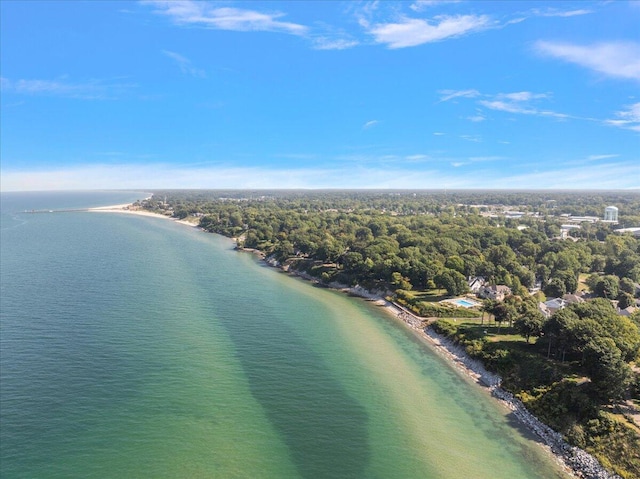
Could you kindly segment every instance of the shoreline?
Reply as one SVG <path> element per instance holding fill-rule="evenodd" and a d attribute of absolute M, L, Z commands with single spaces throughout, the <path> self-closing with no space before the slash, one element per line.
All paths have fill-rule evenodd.
<path fill-rule="evenodd" d="M 454 370 L 472 380 L 485 389 L 501 404 L 508 409 L 527 430 L 540 440 L 540 444 L 558 463 L 567 474 L 577 479 L 622 479 L 618 475 L 610 473 L 592 456 L 583 450 L 568 444 L 561 435 L 543 423 L 525 408 L 522 402 L 500 386 L 501 378 L 497 375 L 486 370 L 480 362 L 468 356 L 463 348 L 432 330 L 428 325 L 424 327 L 425 318 L 421 318 L 397 304 L 387 300 L 378 293 L 373 293 L 359 286 L 351 287 L 331 282 L 327 287 L 374 303 L 395 319 L 400 321 L 411 330 L 429 347 L 447 362 Z M 140 209 L 129 209 L 134 204 L 123 204 L 92 208 L 86 211 L 93 212 L 122 213 L 141 216 L 161 218 L 192 227 L 199 227 L 196 223 L 175 219 L 165 215 Z M 260 251 L 236 246 L 236 250 L 254 255 L 265 265 L 279 269 L 294 277 L 319 284 L 317 279 L 307 274 L 283 268 L 280 264 L 268 258 Z"/>
<path fill-rule="evenodd" d="M 580 479 L 622 479 L 618 474 L 608 472 L 596 458 L 580 448 L 568 444 L 560 434 L 545 424 L 527 410 L 523 403 L 512 394 L 500 387 L 502 379 L 499 375 L 487 371 L 483 364 L 467 355 L 463 348 L 431 329 L 429 325 L 424 326 L 424 322 L 428 318 L 422 318 L 378 294 L 370 292 L 360 286 L 350 287 L 336 283 L 329 283 L 327 287 L 374 303 L 395 319 L 400 321 L 455 370 L 488 391 L 492 397 L 511 412 L 524 428 L 539 440 L 541 445 L 558 463 L 569 476 Z M 319 284 L 319 280 L 305 273 L 282 268 L 277 262 L 266 259 L 263 253 L 252 249 L 236 248 L 238 250 L 256 255 L 264 264 L 281 270 L 292 276 L 308 281 Z"/>
<path fill-rule="evenodd" d="M 403 322 L 411 329 L 437 354 L 448 362 L 452 368 L 484 388 L 503 406 L 509 410 L 526 430 L 531 433 L 540 441 L 540 445 L 556 460 L 566 473 L 575 478 L 602 479 L 622 479 L 618 475 L 608 472 L 594 457 L 583 450 L 567 443 L 560 434 L 542 422 L 527 409 L 522 402 L 511 393 L 501 388 L 501 376 L 487 371 L 481 362 L 468 356 L 464 349 L 447 338 L 435 332 L 430 326 L 422 327 L 415 327 L 418 317 L 398 307 L 392 302 L 382 299 L 384 304 L 378 303 L 394 316 Z"/>
<path fill-rule="evenodd" d="M 117 213 L 135 215 L 140 216 L 160 218 L 168 220 L 191 227 L 198 227 L 198 223 L 195 223 L 185 220 L 176 219 L 163 214 L 151 212 L 143 209 L 130 209 L 134 205 L 131 203 L 127 204 L 121 204 L 89 208 L 85 210 L 89 212 L 106 213 Z"/>

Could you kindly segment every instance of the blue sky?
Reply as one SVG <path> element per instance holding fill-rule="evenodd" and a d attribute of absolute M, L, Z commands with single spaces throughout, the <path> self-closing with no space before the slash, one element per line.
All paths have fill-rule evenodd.
<path fill-rule="evenodd" d="M 253 2 L 156 1 L 46 2 L 7 0 L 0 2 L 1 36 L 0 168 L 1 190 L 173 188 L 640 188 L 640 1 L 564 2 L 473 1 L 345 2 L 333 1 Z"/>

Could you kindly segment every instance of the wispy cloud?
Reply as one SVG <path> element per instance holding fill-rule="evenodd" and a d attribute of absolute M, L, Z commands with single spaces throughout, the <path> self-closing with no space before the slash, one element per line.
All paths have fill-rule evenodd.
<path fill-rule="evenodd" d="M 476 134 L 472 135 L 465 134 L 467 135 L 460 135 L 460 138 L 466 141 L 479 143 L 482 142 L 482 138 L 481 136 Z"/>
<path fill-rule="evenodd" d="M 614 119 L 605 120 L 605 124 L 640 132 L 640 102 L 630 105 L 627 109 L 616 112 Z"/>
<path fill-rule="evenodd" d="M 506 159 L 504 156 L 470 156 L 469 158 L 453 161 L 452 160 L 451 165 L 455 168 L 459 168 L 463 166 L 473 165 L 475 163 L 485 163 L 493 161 L 498 161 Z"/>
<path fill-rule="evenodd" d="M 136 87 L 136 84 L 128 84 L 102 80 L 91 80 L 83 82 L 72 82 L 65 79 L 55 80 L 27 79 L 13 80 L 3 77 L 0 84 L 3 91 L 27 95 L 35 95 L 56 96 L 86 100 L 99 100 L 114 99 L 126 91 Z"/>
<path fill-rule="evenodd" d="M 563 164 L 565 167 L 572 166 L 580 166 L 591 167 L 594 165 L 598 165 L 609 164 L 612 159 L 621 157 L 619 154 L 593 154 L 585 157 L 582 157 L 574 160 L 564 161 Z"/>
<path fill-rule="evenodd" d="M 369 120 L 371 121 L 367 121 L 362 127 L 362 129 L 366 129 L 364 130 L 371 128 L 379 123 L 379 121 L 377 120 Z"/>
<path fill-rule="evenodd" d="M 490 109 L 500 111 L 517 114 L 531 115 L 556 118 L 557 119 L 567 119 L 572 117 L 566 114 L 544 109 L 540 109 L 532 105 L 533 100 L 548 99 L 549 95 L 545 93 L 534 93 L 526 91 L 521 92 L 503 93 L 498 94 L 479 101 L 478 103 L 483 106 Z"/>
<path fill-rule="evenodd" d="M 590 166 L 578 165 L 556 168 L 546 168 L 542 171 L 535 171 L 505 177 L 499 180 L 504 185 L 511 185 L 510 188 L 540 188 L 542 184 L 546 189 L 640 189 L 640 162 L 625 162 L 594 164 Z M 570 183 L 566 180 L 570 178 Z"/>
<path fill-rule="evenodd" d="M 597 161 L 614 158 L 621 156 L 618 154 L 601 154 L 599 155 L 589 155 L 587 158 L 588 161 Z"/>
<path fill-rule="evenodd" d="M 176 62 L 180 69 L 183 74 L 187 74 L 193 76 L 193 77 L 204 78 L 206 77 L 205 71 L 194 67 L 189 59 L 175 52 L 164 50 L 163 49 L 162 53 Z"/>
<path fill-rule="evenodd" d="M 593 10 L 585 9 L 565 10 L 561 10 L 554 8 L 548 8 L 546 9 L 532 9 L 531 13 L 536 16 L 547 17 L 569 17 L 580 16 L 593 13 Z"/>
<path fill-rule="evenodd" d="M 416 171 L 414 165 L 406 168 L 385 165 L 374 167 L 351 164 L 333 167 L 301 168 L 228 167 L 218 166 L 187 168 L 163 164 L 128 165 L 129 164 L 84 166 L 53 170 L 3 171 L 0 177 L 0 190 L 5 191 L 34 191 L 51 189 L 54 184 L 56 190 L 89 189 L 153 189 L 176 188 L 212 189 L 235 188 L 243 189 L 266 188 L 445 188 L 469 187 L 469 180 L 434 170 Z"/>
<path fill-rule="evenodd" d="M 385 44 L 392 49 L 410 47 L 462 36 L 471 33 L 480 31 L 490 27 L 491 23 L 489 16 L 485 15 L 459 15 L 455 16 L 438 16 L 430 22 L 422 19 L 402 17 L 400 21 L 393 23 L 379 23 L 368 27 L 368 33 L 372 35 L 377 43 Z"/>
<path fill-rule="evenodd" d="M 505 99 L 516 102 L 523 102 L 532 100 L 537 99 L 548 98 L 549 94 L 539 93 L 534 93 L 526 91 L 520 91 L 522 92 L 505 93 L 501 93 L 496 96 L 501 99 Z"/>
<path fill-rule="evenodd" d="M 348 38 L 334 38 L 323 36 L 316 36 L 313 40 L 313 44 L 315 49 L 320 50 L 343 50 L 351 48 L 359 45 L 359 42 L 356 40 Z"/>
<path fill-rule="evenodd" d="M 635 131 L 640 131 L 640 102 L 630 105 L 626 109 L 615 112 L 614 117 L 609 119 L 604 119 L 576 116 L 539 107 L 537 103 L 552 99 L 551 93 L 536 93 L 528 91 L 501 93 L 490 95 L 482 93 L 474 89 L 467 90 L 442 90 L 438 92 L 443 96 L 439 102 L 443 102 L 458 98 L 477 98 L 476 103 L 481 106 L 491 110 L 520 115 L 538 116 L 560 120 L 577 120 L 595 122 L 630 130 Z M 476 114 L 464 118 L 473 122 L 481 122 L 487 119 L 480 109 Z M 467 136 L 460 137 L 469 141 L 479 141 Z"/>
<path fill-rule="evenodd" d="M 308 26 L 279 20 L 286 15 L 280 12 L 270 13 L 265 13 L 254 10 L 243 9 L 228 7 L 219 7 L 214 4 L 190 0 L 175 1 L 171 0 L 146 0 L 142 3 L 154 6 L 157 13 L 170 17 L 178 25 L 190 25 L 223 30 L 242 31 L 262 31 L 277 32 L 298 35 L 305 35 L 308 31 Z"/>
<path fill-rule="evenodd" d="M 431 7 L 439 5 L 448 4 L 458 3 L 462 0 L 415 0 L 410 6 L 409 8 L 417 12 L 419 12 Z"/>
<path fill-rule="evenodd" d="M 474 89 L 469 89 L 465 90 L 442 90 L 437 93 L 443 95 L 439 101 L 444 102 L 457 98 L 473 98 L 479 96 L 480 92 Z"/>
<path fill-rule="evenodd" d="M 494 110 L 517 114 L 541 116 L 551 117 L 559 119 L 566 119 L 571 118 L 569 115 L 548 110 L 542 110 L 528 106 L 518 102 L 512 102 L 500 100 L 481 100 L 479 103 L 487 108 Z"/>
<path fill-rule="evenodd" d="M 563 167 L 545 166 L 543 172 L 522 168 L 522 174 L 505 175 L 494 167 L 483 170 L 474 169 L 472 174 L 451 173 L 449 167 L 459 168 L 473 162 L 473 159 L 448 161 L 440 167 L 434 166 L 424 169 L 416 169 L 415 164 L 381 164 L 374 166 L 368 164 L 341 162 L 331 167 L 294 168 L 234 167 L 215 165 L 189 167 L 156 163 L 134 164 L 108 164 L 59 168 L 45 168 L 29 170 L 3 170 L 0 176 L 0 191 L 29 191 L 55 189 L 60 190 L 83 189 L 146 189 L 183 188 L 213 189 L 220 188 L 420 188 L 484 188 L 603 189 L 640 189 L 640 161 L 606 162 L 570 166 L 560 160 L 554 163 Z"/>
<path fill-rule="evenodd" d="M 631 42 L 607 42 L 588 45 L 580 45 L 560 42 L 544 41 L 537 41 L 534 49 L 540 54 L 560 59 L 584 67 L 611 77 L 636 80 L 640 82 L 640 44 Z"/>
<path fill-rule="evenodd" d="M 413 155 L 409 155 L 405 157 L 405 159 L 411 162 L 420 162 L 425 161 L 430 159 L 431 158 L 427 155 L 423 154 L 417 154 Z"/>
<path fill-rule="evenodd" d="M 486 118 L 483 114 L 479 113 L 476 113 L 478 114 L 471 116 L 465 118 L 469 120 L 469 121 L 476 122 L 476 123 L 481 122 L 486 120 Z"/>
<path fill-rule="evenodd" d="M 504 160 L 507 158 L 500 156 L 484 156 L 480 157 L 470 157 L 464 160 L 459 160 L 453 161 L 449 164 L 457 169 L 462 166 L 466 166 L 478 163 L 492 162 L 497 161 Z"/>

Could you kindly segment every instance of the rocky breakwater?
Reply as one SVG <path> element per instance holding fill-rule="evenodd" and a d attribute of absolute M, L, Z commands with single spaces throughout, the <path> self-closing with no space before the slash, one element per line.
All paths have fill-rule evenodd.
<path fill-rule="evenodd" d="M 555 454 L 563 460 L 565 464 L 569 467 L 580 477 L 591 479 L 622 479 L 618 475 L 609 473 L 606 469 L 604 469 L 596 459 L 582 449 L 570 445 L 563 439 L 561 435 L 543 423 L 529 412 L 522 403 L 510 393 L 499 387 L 494 387 L 491 394 L 503 402 L 525 426 L 535 433 L 551 450 Z"/>
<path fill-rule="evenodd" d="M 469 357 L 462 347 L 428 327 L 423 329 L 425 334 L 438 349 L 452 360 L 455 365 L 465 373 L 490 389 L 492 395 L 498 399 L 531 431 L 539 437 L 542 441 L 559 460 L 578 477 L 588 479 L 623 479 L 619 476 L 608 472 L 594 457 L 583 450 L 567 443 L 559 433 L 543 423 L 526 409 L 523 403 L 511 393 L 501 388 L 501 378 L 497 375 L 486 370 L 480 362 Z"/>

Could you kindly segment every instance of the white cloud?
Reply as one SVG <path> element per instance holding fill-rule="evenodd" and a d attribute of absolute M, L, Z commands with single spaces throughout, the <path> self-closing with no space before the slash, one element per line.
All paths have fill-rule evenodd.
<path fill-rule="evenodd" d="M 579 16 L 593 13 L 593 10 L 584 9 L 568 10 L 564 11 L 553 8 L 549 8 L 545 10 L 535 9 L 532 12 L 534 15 L 544 17 L 568 17 Z"/>
<path fill-rule="evenodd" d="M 507 102 L 500 100 L 482 100 L 478 103 L 490 109 L 512 113 L 525 114 L 535 114 L 537 110 L 534 110 L 517 103 Z"/>
<path fill-rule="evenodd" d="M 636 123 L 640 123 L 640 102 L 632 105 L 626 110 L 618 112 L 618 116 L 628 121 Z"/>
<path fill-rule="evenodd" d="M 443 136 L 446 134 L 442 132 L 434 132 L 433 135 L 438 136 Z"/>
<path fill-rule="evenodd" d="M 544 93 L 536 93 L 525 91 L 506 93 L 499 93 L 495 95 L 485 95 L 474 89 L 468 90 L 442 90 L 438 92 L 442 95 L 440 102 L 444 102 L 458 98 L 474 98 L 481 97 L 485 99 L 478 100 L 478 104 L 490 109 L 511 113 L 533 115 L 554 117 L 560 119 L 566 119 L 571 117 L 568 115 L 547 110 L 540 110 L 530 105 L 534 100 L 548 99 L 551 95 Z M 480 110 L 474 115 L 465 118 L 473 122 L 480 122 L 487 119 Z"/>
<path fill-rule="evenodd" d="M 201 189 L 246 188 L 480 188 L 578 189 L 640 188 L 640 158 L 635 161 L 611 163 L 599 162 L 568 167 L 564 161 L 555 161 L 556 165 L 564 163 L 564 167 L 545 166 L 544 171 L 529 170 L 524 167 L 519 168 L 520 174 L 508 176 L 497 167 L 452 174 L 437 169 L 417 170 L 414 164 L 384 164 L 373 167 L 366 163 L 341 163 L 335 167 L 297 168 L 233 167 L 211 166 L 188 167 L 181 165 L 155 164 L 111 164 L 35 170 L 3 170 L 0 176 L 0 191 L 17 191 L 99 189 L 136 189 L 197 188 Z M 481 160 L 476 158 L 454 160 L 448 163 L 456 168 Z"/>
<path fill-rule="evenodd" d="M 429 160 L 430 156 L 423 154 L 414 154 L 416 155 L 411 155 L 405 156 L 406 160 L 414 162 L 419 162 L 427 160 Z"/>
<path fill-rule="evenodd" d="M 547 98 L 549 96 L 546 94 L 535 94 L 531 92 L 525 91 L 509 93 L 501 93 L 497 95 L 498 98 L 502 98 L 513 101 L 529 101 L 535 99 Z"/>
<path fill-rule="evenodd" d="M 55 80 L 23 79 L 12 81 L 6 78 L 2 78 L 1 87 L 3 91 L 11 92 L 28 95 L 40 95 L 59 96 L 63 97 L 87 100 L 98 100 L 113 99 L 127 90 L 135 87 L 137 85 L 131 84 L 118 83 L 101 80 L 93 80 L 77 83 L 70 82 L 65 80 Z"/>
<path fill-rule="evenodd" d="M 506 21 L 505 24 L 506 25 L 511 25 L 518 24 L 523 22 L 528 19 L 525 17 L 518 17 Z"/>
<path fill-rule="evenodd" d="M 448 4 L 459 3 L 461 0 L 415 0 L 410 6 L 409 8 L 417 12 L 418 12 L 430 7 L 439 5 Z"/>
<path fill-rule="evenodd" d="M 479 96 L 481 93 L 474 89 L 469 89 L 467 90 L 442 90 L 437 93 L 443 95 L 439 102 L 445 102 L 457 98 L 471 98 Z"/>
<path fill-rule="evenodd" d="M 457 168 L 462 166 L 466 166 L 479 163 L 491 162 L 503 160 L 507 158 L 500 156 L 481 156 L 477 157 L 470 157 L 464 160 L 451 161 L 450 165 Z"/>
<path fill-rule="evenodd" d="M 553 118 L 557 120 L 576 120 L 596 122 L 629 130 L 640 132 L 640 102 L 630 105 L 627 109 L 616 112 L 613 118 L 603 120 L 593 118 L 576 116 L 537 107 L 535 101 L 551 99 L 551 95 L 547 93 L 536 93 L 525 91 L 487 95 L 474 90 L 464 90 L 460 91 L 450 90 L 443 90 L 438 92 L 445 95 L 440 101 L 447 101 L 454 98 L 469 98 L 482 97 L 476 103 L 491 110 L 521 115 L 526 115 Z M 479 110 L 475 115 L 466 117 L 466 119 L 476 123 L 487 119 Z M 473 136 L 463 135 L 462 138 L 468 141 L 481 141 Z"/>
<path fill-rule="evenodd" d="M 475 134 L 473 135 L 460 135 L 460 138 L 466 141 L 475 142 L 477 143 L 482 142 L 482 137 L 479 135 Z"/>
<path fill-rule="evenodd" d="M 187 74 L 192 76 L 202 78 L 207 77 L 204 71 L 193 66 L 190 60 L 183 56 L 177 53 L 171 51 L 163 50 L 162 53 L 168 57 L 174 60 L 178 65 L 180 69 L 183 74 Z"/>
<path fill-rule="evenodd" d="M 198 189 L 313 188 L 460 188 L 473 186 L 469 179 L 444 174 L 435 170 L 416 171 L 414 167 L 402 167 L 350 165 L 332 168 L 274 169 L 257 167 L 235 168 L 214 167 L 188 168 L 178 165 L 155 164 L 139 165 L 99 165 L 67 168 L 58 170 L 16 171 L 3 171 L 0 177 L 0 191 L 13 191 L 119 189 L 168 189 L 173 188 Z"/>
<path fill-rule="evenodd" d="M 588 161 L 597 161 L 607 159 L 615 158 L 621 156 L 617 154 L 602 154 L 600 155 L 589 155 L 587 158 Z"/>
<path fill-rule="evenodd" d="M 364 129 L 368 129 L 378 124 L 380 122 L 377 120 L 369 120 L 371 121 L 367 121 L 362 127 Z"/>
<path fill-rule="evenodd" d="M 612 77 L 636 80 L 640 80 L 640 44 L 629 42 L 608 42 L 589 45 L 578 45 L 560 42 L 538 41 L 535 45 L 536 51 L 541 54 L 564 60 Z"/>
<path fill-rule="evenodd" d="M 356 40 L 344 38 L 331 38 L 323 36 L 319 36 L 314 38 L 313 43 L 315 49 L 320 50 L 342 50 L 351 48 L 359 45 L 359 42 Z"/>
<path fill-rule="evenodd" d="M 516 189 L 525 188 L 566 189 L 635 189 L 640 188 L 640 161 L 634 162 L 602 163 L 585 166 L 584 164 L 560 168 L 546 168 L 542 171 L 526 172 L 526 168 L 521 168 L 524 173 L 501 178 L 500 182 L 502 186 Z M 564 163 L 559 160 L 556 164 Z"/>
<path fill-rule="evenodd" d="M 616 118 L 605 120 L 605 124 L 611 125 L 630 130 L 640 132 L 640 102 L 631 105 L 625 110 L 619 111 L 615 113 Z"/>
<path fill-rule="evenodd" d="M 481 122 L 486 120 L 485 116 L 481 115 L 483 114 L 478 113 L 478 114 L 471 116 L 465 118 L 469 120 L 469 121 L 476 122 Z"/>
<path fill-rule="evenodd" d="M 147 0 L 142 3 L 156 6 L 156 12 L 170 17 L 174 22 L 180 25 L 194 25 L 222 30 L 243 31 L 265 31 L 278 32 L 304 36 L 308 30 L 304 25 L 277 20 L 285 15 L 279 12 L 273 13 L 264 13 L 253 10 L 225 7 L 217 7 L 208 3 L 190 0 L 175 1 L 171 0 Z"/>
<path fill-rule="evenodd" d="M 399 23 L 387 23 L 375 24 L 369 28 L 368 33 L 374 36 L 376 43 L 387 44 L 391 49 L 410 47 L 457 37 L 473 32 L 484 30 L 490 26 L 490 18 L 485 15 L 460 15 L 456 16 L 438 16 L 435 23 L 431 23 L 424 19 L 404 18 Z"/>
<path fill-rule="evenodd" d="M 525 91 L 510 93 L 500 93 L 487 100 L 481 100 L 477 103 L 487 108 L 494 110 L 517 114 L 552 117 L 558 119 L 566 119 L 573 118 L 569 115 L 548 110 L 541 110 L 531 105 L 532 100 L 546 99 L 550 98 L 548 94 L 538 94 Z"/>

